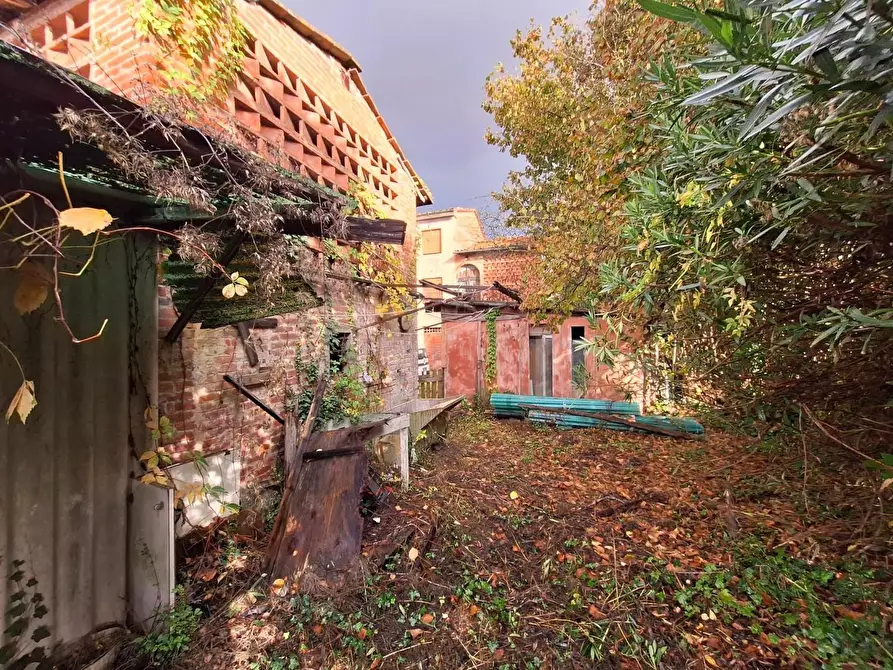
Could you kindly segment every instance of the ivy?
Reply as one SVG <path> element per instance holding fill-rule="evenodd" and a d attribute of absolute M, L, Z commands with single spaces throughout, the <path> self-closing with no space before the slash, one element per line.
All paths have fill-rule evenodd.
<path fill-rule="evenodd" d="M 497 341 L 496 322 L 499 312 L 495 309 L 491 309 L 486 313 L 487 337 L 487 349 L 485 373 L 485 378 L 487 386 L 492 392 L 495 388 L 497 373 L 497 356 L 496 345 Z"/>
<path fill-rule="evenodd" d="M 363 243 L 349 251 L 347 260 L 352 264 L 356 276 L 372 280 L 382 285 L 386 298 L 381 310 L 401 311 L 409 308 L 414 303 L 407 286 L 406 275 L 399 250 L 389 245 L 367 243 Z M 386 213 L 380 206 L 379 202 L 366 186 L 352 181 L 348 194 L 357 203 L 351 212 L 364 216 L 381 219 L 388 217 Z"/>
<path fill-rule="evenodd" d="M 223 97 L 242 69 L 244 52 L 248 41 L 248 33 L 239 17 L 234 0 L 142 0 L 136 16 L 136 28 L 139 35 L 152 38 L 162 50 L 163 69 L 159 70 L 170 92 L 180 94 L 196 102 L 202 102 Z"/>

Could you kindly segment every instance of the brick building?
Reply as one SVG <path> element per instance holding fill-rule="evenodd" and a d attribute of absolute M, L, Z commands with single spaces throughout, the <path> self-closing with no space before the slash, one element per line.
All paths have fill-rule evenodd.
<path fill-rule="evenodd" d="M 444 370 L 446 396 L 464 395 L 469 398 L 489 390 L 515 394 L 566 397 L 585 397 L 621 400 L 632 394 L 642 401 L 643 375 L 620 357 L 613 366 L 599 364 L 593 356 L 577 349 L 577 345 L 599 333 L 600 325 L 594 324 L 581 312 L 550 325 L 534 322 L 524 311 L 521 303 L 490 287 L 497 283 L 524 299 L 527 274 L 537 261 L 528 237 L 492 239 L 480 239 L 454 253 L 453 266 L 476 268 L 477 287 L 467 287 L 471 295 L 467 305 L 450 304 L 436 307 L 439 324 L 425 329 L 424 344 L 430 360 L 439 361 Z M 488 344 L 486 313 L 496 310 L 496 376 L 489 382 L 485 379 Z"/>
<path fill-rule="evenodd" d="M 378 290 L 346 281 L 325 280 L 326 256 L 319 252 L 318 306 L 277 316 L 274 327 L 249 329 L 250 348 L 244 345 L 235 327 L 202 328 L 202 323 L 191 323 L 173 344 L 163 339 L 178 316 L 169 286 L 160 285 L 158 307 L 160 352 L 156 399 L 161 414 L 169 419 L 176 433 L 170 444 L 176 455 L 195 450 L 228 456 L 241 476 L 241 488 L 265 484 L 273 474 L 282 427 L 223 380 L 225 374 L 241 380 L 268 405 L 281 412 L 295 380 L 295 355 L 324 363 L 329 354 L 324 335 L 333 329 L 342 333 L 354 350 L 369 395 L 388 407 L 416 397 L 417 335 L 412 317 L 375 325 L 385 296 Z M 363 83 L 359 65 L 345 49 L 273 0 L 236 0 L 237 12 L 249 35 L 242 70 L 223 101 L 201 108 L 198 124 L 322 185 L 344 193 L 356 183 L 372 194 L 384 215 L 406 222 L 406 235 L 399 259 L 406 277 L 412 278 L 417 235 L 415 207 L 432 203 L 431 194 L 410 164 Z M 158 99 L 165 59 L 157 45 L 136 29 L 137 0 L 19 0 L 0 2 L 0 38 L 18 44 L 106 88 L 144 105 Z"/>

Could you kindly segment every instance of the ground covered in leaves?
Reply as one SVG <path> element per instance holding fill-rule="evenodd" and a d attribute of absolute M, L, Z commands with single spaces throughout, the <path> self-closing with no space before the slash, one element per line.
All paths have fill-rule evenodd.
<path fill-rule="evenodd" d="M 187 598 L 203 610 L 188 650 L 174 662 L 175 667 L 211 669 L 362 668 L 519 668 L 856 667 L 893 667 L 889 518 L 877 483 L 861 465 L 822 451 L 806 440 L 800 449 L 712 432 L 705 441 L 689 441 L 594 430 L 565 431 L 467 413 L 452 422 L 447 446 L 436 453 L 423 454 L 408 494 L 397 493 L 367 520 L 362 578 L 350 591 L 327 595 L 273 598 L 259 573 L 264 535 L 221 525 L 204 555 L 189 560 Z"/>

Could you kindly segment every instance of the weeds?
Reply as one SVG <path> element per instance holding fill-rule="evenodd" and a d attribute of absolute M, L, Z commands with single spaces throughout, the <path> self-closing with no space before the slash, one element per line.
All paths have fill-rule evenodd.
<path fill-rule="evenodd" d="M 154 665 L 163 666 L 170 663 L 188 649 L 189 645 L 198 629 L 199 620 L 201 616 L 201 610 L 191 607 L 186 600 L 184 587 L 180 585 L 174 590 L 174 607 L 163 617 L 163 621 L 157 622 L 153 632 L 135 641 L 138 651 Z"/>

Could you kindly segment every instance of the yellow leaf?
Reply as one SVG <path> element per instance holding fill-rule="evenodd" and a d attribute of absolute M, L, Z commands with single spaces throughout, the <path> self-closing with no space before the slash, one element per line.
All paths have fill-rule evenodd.
<path fill-rule="evenodd" d="M 418 559 L 419 553 L 420 553 L 418 549 L 414 547 L 413 547 L 409 550 L 408 555 L 408 557 L 411 562 L 413 562 Z"/>
<path fill-rule="evenodd" d="M 109 226 L 112 222 L 113 218 L 106 210 L 86 207 L 82 207 L 63 210 L 59 216 L 59 222 L 60 226 L 74 229 L 86 235 L 102 230 Z"/>
<path fill-rule="evenodd" d="M 24 425 L 31 412 L 37 404 L 36 398 L 34 394 L 34 381 L 24 380 L 15 395 L 6 412 L 6 420 L 9 422 L 13 414 L 17 414 Z"/>
<path fill-rule="evenodd" d="M 712 666 L 717 667 L 718 665 L 716 661 L 711 655 L 707 654 L 705 654 L 705 660 L 708 664 Z"/>
<path fill-rule="evenodd" d="M 272 587 L 277 590 L 282 588 L 285 584 L 285 580 L 281 578 L 280 578 L 278 579 L 277 579 L 273 582 Z"/>
<path fill-rule="evenodd" d="M 148 484 L 155 483 L 156 479 L 155 475 L 151 473 L 145 473 L 140 479 L 140 483 Z"/>
<path fill-rule="evenodd" d="M 519 495 L 517 491 L 511 491 L 509 495 L 509 497 L 513 500 L 515 500 L 519 498 Z"/>
<path fill-rule="evenodd" d="M 14 298 L 14 304 L 18 312 L 23 315 L 34 311 L 42 305 L 48 296 L 51 280 L 46 270 L 39 264 L 29 261 L 20 268 L 20 280 Z"/>
<path fill-rule="evenodd" d="M 222 290 L 222 294 L 224 298 L 228 299 L 232 299 L 236 294 L 236 285 L 231 283 L 225 286 Z"/>
<path fill-rule="evenodd" d="M 234 285 L 235 293 L 239 297 L 243 296 L 247 294 L 248 290 L 244 285 L 238 283 Z"/>
<path fill-rule="evenodd" d="M 152 450 L 146 450 L 139 458 L 140 461 L 148 461 L 154 457 L 155 455 L 156 457 L 156 452 Z"/>

